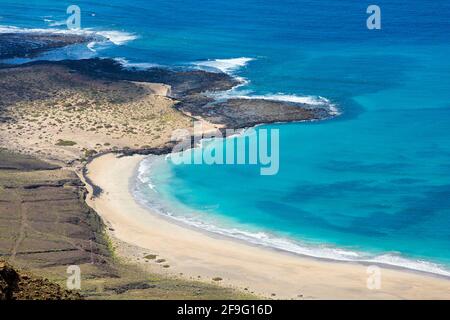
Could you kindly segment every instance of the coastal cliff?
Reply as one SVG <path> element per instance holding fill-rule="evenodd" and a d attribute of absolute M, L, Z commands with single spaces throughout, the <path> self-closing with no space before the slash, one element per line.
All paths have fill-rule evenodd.
<path fill-rule="evenodd" d="M 80 300 L 81 298 L 79 293 L 63 289 L 62 287 L 48 280 L 25 273 L 24 272 L 15 270 L 12 266 L 5 262 L 0 261 L 0 301 L 5 300 Z"/>
<path fill-rule="evenodd" d="M 251 297 L 239 293 L 232 289 L 188 281 L 144 271 L 124 260 L 118 258 L 114 248 L 105 231 L 105 227 L 100 217 L 85 202 L 86 190 L 82 182 L 73 171 L 31 157 L 0 150 L 0 299 L 107 299 L 159 299 L 163 298 L 182 299 L 239 299 Z M 65 290 L 67 278 L 67 267 L 72 265 L 80 266 L 81 274 L 81 290 L 69 291 Z M 140 258 L 145 261 L 145 253 Z"/>

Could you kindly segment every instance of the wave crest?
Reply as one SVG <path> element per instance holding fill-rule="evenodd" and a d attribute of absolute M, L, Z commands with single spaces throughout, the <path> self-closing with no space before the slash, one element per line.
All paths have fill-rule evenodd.
<path fill-rule="evenodd" d="M 244 57 L 239 58 L 221 59 L 216 59 L 196 62 L 192 64 L 201 69 L 205 69 L 208 71 L 217 71 L 229 74 L 241 82 L 241 84 L 228 91 L 220 92 L 216 92 L 209 95 L 217 101 L 222 101 L 230 99 L 253 99 L 290 102 L 328 108 L 329 114 L 332 116 L 336 116 L 341 114 L 338 108 L 329 100 L 320 96 L 302 96 L 282 93 L 259 95 L 253 95 L 250 91 L 242 90 L 242 88 L 250 83 L 247 79 L 236 75 L 236 72 L 240 69 L 246 66 L 250 62 L 255 60 L 254 58 Z"/>
<path fill-rule="evenodd" d="M 214 71 L 214 70 L 229 74 L 232 74 L 243 67 L 245 67 L 249 62 L 254 60 L 253 58 L 243 57 L 238 58 L 222 59 L 217 59 L 201 61 L 192 63 L 194 65 L 200 68 L 205 68 L 210 71 Z"/>
<path fill-rule="evenodd" d="M 120 63 L 124 68 L 129 69 L 145 70 L 156 67 L 160 67 L 161 66 L 155 63 L 137 62 L 130 62 L 128 59 L 120 57 L 121 58 L 114 58 L 114 60 Z"/>

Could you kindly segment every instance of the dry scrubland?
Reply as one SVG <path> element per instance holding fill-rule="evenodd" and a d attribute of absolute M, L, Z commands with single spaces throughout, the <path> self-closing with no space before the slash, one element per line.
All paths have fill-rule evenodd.
<path fill-rule="evenodd" d="M 192 119 L 173 108 L 175 101 L 165 96 L 171 88 L 167 85 L 159 84 L 100 80 L 76 73 L 67 68 L 59 66 L 30 66 L 18 68 L 0 70 L 0 143 L 12 150 L 27 154 L 33 154 L 42 158 L 69 161 L 76 159 L 82 160 L 98 152 L 118 149 L 160 147 L 169 141 L 174 128 L 192 128 Z"/>

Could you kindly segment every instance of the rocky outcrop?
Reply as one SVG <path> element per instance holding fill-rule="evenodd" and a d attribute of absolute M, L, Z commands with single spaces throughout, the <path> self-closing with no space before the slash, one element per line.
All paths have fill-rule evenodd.
<path fill-rule="evenodd" d="M 17 155 L 12 154 L 3 150 L 0 150 L 0 170 L 14 170 L 23 171 L 46 170 L 53 170 L 60 169 L 60 166 L 54 165 L 37 159 L 29 156 L 25 156 L 17 157 Z"/>
<path fill-rule="evenodd" d="M 0 59 L 17 58 L 32 58 L 44 52 L 55 49 L 64 47 L 69 45 L 86 43 L 94 40 L 94 37 L 66 34 L 36 33 L 4 33 L 0 35 Z"/>
<path fill-rule="evenodd" d="M 46 279 L 34 276 L 21 272 L 16 271 L 15 269 L 6 262 L 0 261 L 0 300 L 78 300 L 82 298 L 78 293 L 66 290 Z"/>
<path fill-rule="evenodd" d="M 205 99 L 200 95 L 195 95 L 182 100 L 182 102 L 175 107 L 178 109 L 195 117 L 201 117 L 209 122 L 222 125 L 226 128 L 235 129 L 250 127 L 260 124 L 264 124 L 280 122 L 289 122 L 318 120 L 326 118 L 330 116 L 329 106 L 325 104 L 312 106 L 307 104 L 284 101 L 277 101 L 262 99 L 255 99 L 235 98 L 216 103 Z"/>

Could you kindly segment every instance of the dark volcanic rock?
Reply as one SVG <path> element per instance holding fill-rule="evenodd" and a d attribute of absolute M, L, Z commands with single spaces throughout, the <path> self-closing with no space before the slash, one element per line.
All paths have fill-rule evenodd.
<path fill-rule="evenodd" d="M 236 99 L 229 99 L 225 101 L 216 103 L 202 95 L 194 95 L 183 99 L 181 103 L 177 105 L 177 108 L 194 116 L 199 116 L 208 121 L 217 124 L 221 124 L 228 128 L 236 129 L 254 126 L 258 124 L 267 123 L 302 121 L 319 120 L 330 116 L 329 106 L 325 104 L 312 106 L 307 104 L 259 99 L 246 99 L 242 98 Z"/>
<path fill-rule="evenodd" d="M 58 166 L 47 163 L 34 158 L 33 157 L 23 156 L 17 157 L 19 156 L 0 150 L 0 170 L 4 169 L 5 170 L 21 170 L 25 171 L 42 170 L 53 170 L 61 168 Z"/>
<path fill-rule="evenodd" d="M 7 264 L 0 261 L 0 300 L 11 300 L 13 296 L 14 291 L 18 291 L 18 285 L 20 278 L 17 272 Z"/>
<path fill-rule="evenodd" d="M 64 289 L 58 285 L 42 278 L 32 276 L 22 273 L 17 272 L 12 266 L 4 262 L 0 261 L 0 300 L 80 300 L 81 296 L 77 293 L 72 292 Z"/>
<path fill-rule="evenodd" d="M 75 60 L 68 60 L 56 62 L 34 62 L 31 64 L 44 64 L 63 65 L 87 75 L 113 80 L 123 80 L 162 83 L 170 85 L 174 96 L 178 97 L 189 94 L 210 91 L 221 91 L 230 89 L 240 83 L 238 80 L 224 73 L 216 73 L 199 70 L 174 70 L 166 68 L 152 68 L 145 70 L 140 70 L 125 68 L 118 62 L 112 59 L 97 59 Z M 85 43 L 93 41 L 106 41 L 107 39 L 100 36 L 90 36 L 70 34 L 38 33 L 5 33 L 0 35 L 0 59 L 4 59 L 18 57 L 34 57 L 39 54 L 46 51 L 71 45 Z M 0 64 L 1 69 L 9 66 Z"/>
<path fill-rule="evenodd" d="M 241 83 L 229 75 L 222 73 L 216 73 L 199 70 L 190 70 L 178 71 L 165 68 L 152 68 L 145 70 L 138 70 L 125 68 L 117 61 L 110 59 L 104 59 L 94 58 L 96 59 L 74 60 L 69 60 L 50 62 L 33 62 L 25 65 L 43 65 L 48 64 L 65 66 L 75 71 L 92 77 L 113 80 L 123 80 L 143 82 L 163 83 L 171 86 L 172 90 L 171 95 L 178 98 L 191 94 L 209 91 L 219 91 L 228 90 Z"/>
<path fill-rule="evenodd" d="M 30 58 L 49 50 L 60 48 L 70 45 L 77 44 L 86 43 L 94 40 L 94 37 L 78 35 L 64 34 L 34 33 L 4 33 L 0 35 L 0 59 L 17 58 L 21 58 L 25 57 Z"/>

